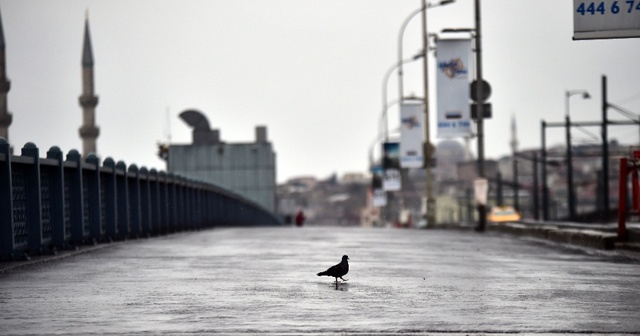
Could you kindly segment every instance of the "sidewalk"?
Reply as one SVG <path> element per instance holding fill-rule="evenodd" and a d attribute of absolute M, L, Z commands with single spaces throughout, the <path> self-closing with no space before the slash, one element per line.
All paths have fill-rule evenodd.
<path fill-rule="evenodd" d="M 640 304 L 640 288 L 636 285 L 639 265 L 611 258 L 609 253 L 578 253 L 499 233 L 479 234 L 473 231 L 343 227 L 306 227 L 260 227 L 220 228 L 105 244 L 108 248 L 0 275 L 0 335 L 134 335 L 138 336 L 199 335 L 438 335 L 442 336 L 483 335 L 589 335 L 638 334 L 640 323 L 636 311 Z M 349 256 L 350 271 L 336 290 L 335 279 L 316 275 L 338 262 L 344 254 Z"/>
<path fill-rule="evenodd" d="M 518 222 L 500 223 L 487 223 L 486 230 L 492 232 L 496 232 L 521 236 L 527 236 L 540 239 L 552 241 L 557 243 L 573 245 L 604 250 L 615 250 L 619 251 L 624 255 L 640 261 L 640 223 L 627 223 L 628 240 L 625 242 L 619 242 L 617 232 L 618 227 L 617 223 L 595 224 L 591 224 L 567 222 L 547 222 L 528 220 L 527 219 Z M 475 229 L 475 224 L 459 224 L 437 225 L 435 228 L 448 228 Z"/>

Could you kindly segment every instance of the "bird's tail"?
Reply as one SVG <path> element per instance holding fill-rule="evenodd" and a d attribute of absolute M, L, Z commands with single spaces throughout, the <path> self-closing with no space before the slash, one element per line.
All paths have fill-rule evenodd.
<path fill-rule="evenodd" d="M 327 271 L 323 272 L 321 272 L 317 273 L 317 276 L 329 275 L 325 272 Z"/>

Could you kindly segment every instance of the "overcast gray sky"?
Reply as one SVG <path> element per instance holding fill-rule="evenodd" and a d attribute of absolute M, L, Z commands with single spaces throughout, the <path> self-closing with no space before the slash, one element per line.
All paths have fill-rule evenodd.
<path fill-rule="evenodd" d="M 96 118 L 101 132 L 98 142 L 98 155 L 149 167 L 164 168 L 164 164 L 156 155 L 156 142 L 166 140 L 169 121 L 173 143 L 190 143 L 192 130 L 177 117 L 179 113 L 191 107 L 202 111 L 226 142 L 253 142 L 255 125 L 266 125 L 277 155 L 278 181 L 301 175 L 314 175 L 323 179 L 333 173 L 363 172 L 368 169 L 368 150 L 377 135 L 382 106 L 383 75 L 397 60 L 398 33 L 403 20 L 421 4 L 420 0 L 56 0 L 0 1 L 7 52 L 7 73 L 12 83 L 7 102 L 14 121 L 10 129 L 10 141 L 18 150 L 27 142 L 34 142 L 45 152 L 55 144 L 65 151 L 82 148 L 78 132 L 82 117 L 78 99 L 81 92 L 81 58 L 85 13 L 88 9 L 95 64 L 95 87 L 99 100 Z M 487 158 L 496 158 L 509 153 L 509 131 L 511 115 L 516 115 L 520 148 L 540 147 L 540 120 L 564 121 L 564 90 L 587 89 L 594 98 L 587 101 L 575 95 L 571 100 L 571 116 L 574 121 L 600 121 L 601 75 L 609 76 L 609 101 L 640 114 L 640 39 L 573 41 L 572 0 L 482 0 L 484 76 L 492 85 L 493 118 L 485 122 Z M 429 10 L 429 31 L 438 32 L 445 28 L 473 26 L 473 0 L 459 0 L 454 4 Z M 404 54 L 411 57 L 421 49 L 420 16 L 408 24 L 404 38 Z M 422 94 L 422 62 L 405 65 L 405 93 Z M 638 127 L 610 127 L 609 134 L 625 143 L 638 143 Z M 435 127 L 435 61 L 430 58 L 432 123 Z M 565 138 L 560 128 L 548 131 L 548 145 L 561 144 Z M 391 76 L 388 86 L 389 102 L 398 98 L 396 75 Z M 597 142 L 592 137 L 575 129 L 574 142 Z M 390 109 L 390 129 L 399 125 L 397 106 Z M 610 119 L 625 119 L 613 111 Z M 590 128 L 591 132 L 599 137 L 599 128 Z"/>

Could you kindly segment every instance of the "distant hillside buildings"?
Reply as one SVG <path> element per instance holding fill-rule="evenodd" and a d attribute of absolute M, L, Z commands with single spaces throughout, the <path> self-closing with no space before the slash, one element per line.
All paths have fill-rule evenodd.
<path fill-rule="evenodd" d="M 406 172 L 402 191 L 388 193 L 389 206 L 381 208 L 373 207 L 368 197 L 371 180 L 369 174 L 346 174 L 340 178 L 336 176 L 323 180 L 308 176 L 290 179 L 287 183 L 278 186 L 279 211 L 282 216 L 303 208 L 309 217 L 309 224 L 333 224 L 375 226 L 402 223 L 403 213 L 411 213 L 413 226 L 418 226 L 422 218 L 425 189 L 425 174 L 423 169 L 414 169 Z M 477 176 L 477 161 L 469 156 L 463 145 L 456 141 L 448 140 L 438 143 L 436 152 L 437 164 L 433 171 L 435 179 L 434 192 L 437 198 L 437 220 L 439 224 L 466 222 L 474 222 L 477 216 L 473 196 L 473 181 Z M 534 159 L 541 149 L 530 149 L 517 151 L 514 170 L 514 157 L 509 155 L 496 160 L 485 160 L 485 173 L 490 182 L 489 197 L 489 206 L 501 204 L 516 205 L 525 218 L 537 218 L 542 219 L 542 163 Z M 577 199 L 578 221 L 607 221 L 593 214 L 604 209 L 603 177 L 601 170 L 601 145 L 574 145 L 573 167 Z M 547 149 L 547 172 L 549 200 L 549 220 L 566 220 L 568 215 L 567 188 L 567 167 L 565 157 L 566 148 L 561 145 Z M 618 170 L 613 168 L 608 176 L 610 188 L 609 193 L 610 209 L 616 209 L 618 200 Z M 622 146 L 613 139 L 610 143 L 610 167 L 616 167 L 620 157 L 630 155 L 629 146 Z M 515 181 L 519 187 L 516 193 L 514 187 Z"/>

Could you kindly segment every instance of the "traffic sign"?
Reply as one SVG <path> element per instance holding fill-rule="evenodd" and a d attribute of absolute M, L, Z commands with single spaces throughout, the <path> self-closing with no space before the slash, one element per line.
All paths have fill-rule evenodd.
<path fill-rule="evenodd" d="M 486 119 L 490 119 L 492 116 L 492 107 L 491 103 L 483 103 L 483 118 Z M 478 115 L 477 108 L 477 103 L 472 103 L 471 106 L 471 118 L 475 120 L 475 118 L 476 120 Z"/>
<path fill-rule="evenodd" d="M 483 96 L 482 98 L 483 103 L 485 101 L 490 97 L 491 93 L 491 87 L 488 82 L 483 79 L 482 83 L 483 83 L 482 91 Z M 477 102 L 477 80 L 474 80 L 470 85 L 470 93 L 471 99 L 475 102 Z"/>

